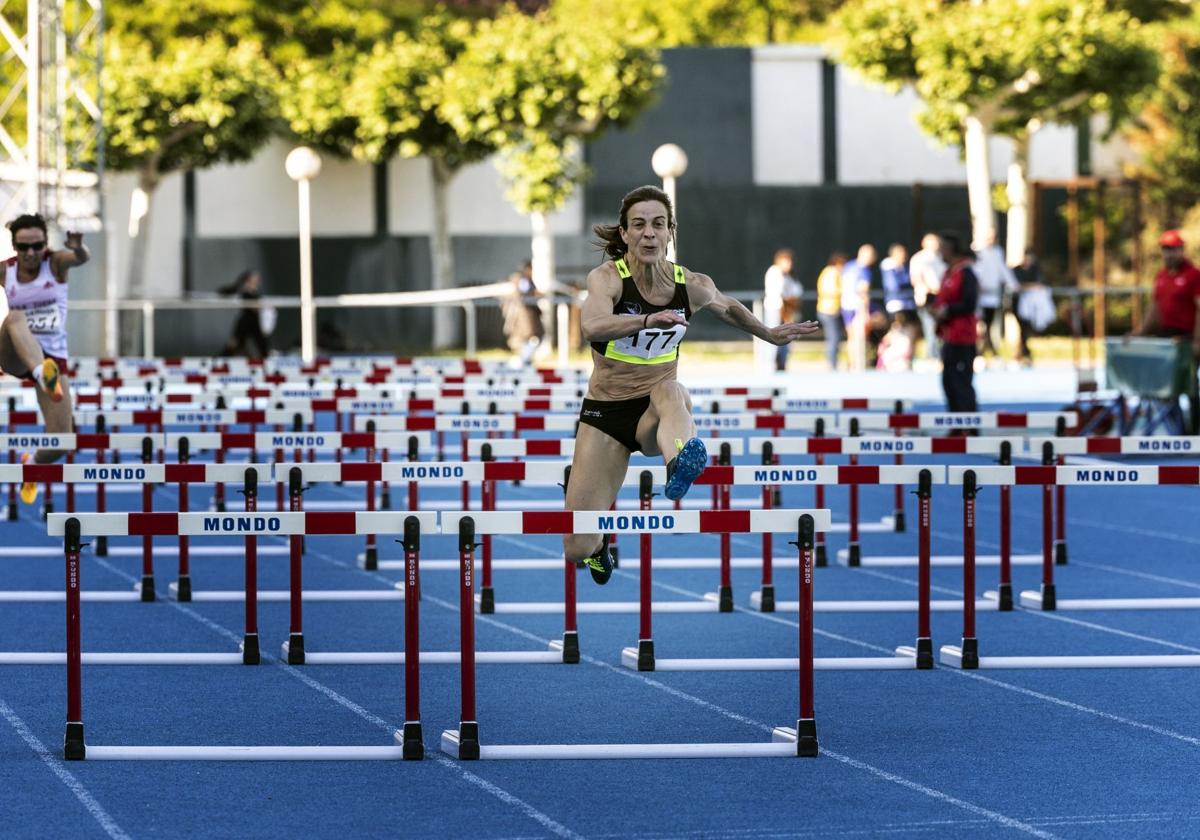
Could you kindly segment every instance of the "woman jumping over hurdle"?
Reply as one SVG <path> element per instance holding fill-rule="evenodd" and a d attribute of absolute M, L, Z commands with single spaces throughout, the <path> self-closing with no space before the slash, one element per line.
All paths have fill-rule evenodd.
<path fill-rule="evenodd" d="M 567 510 L 606 510 L 612 505 L 624 480 L 632 451 L 663 455 L 667 467 L 666 498 L 681 499 L 708 463 L 708 454 L 692 420 L 690 394 L 676 379 L 679 348 L 693 313 L 707 309 L 727 323 L 778 347 L 820 330 L 816 321 L 792 322 L 769 329 L 737 301 L 720 292 L 709 277 L 668 261 L 666 255 L 676 228 L 669 196 L 654 186 L 640 186 L 622 199 L 618 224 L 593 227 L 607 260 L 588 275 L 581 321 L 583 337 L 591 343 L 594 367 L 581 409 L 566 502 Z M 586 564 L 598 585 L 607 583 L 614 569 L 606 535 L 574 534 L 563 537 L 566 561 Z"/>
<path fill-rule="evenodd" d="M 68 273 L 70 268 L 82 265 L 90 259 L 90 253 L 79 232 L 66 232 L 64 249 L 48 249 L 48 226 L 41 214 L 22 214 L 8 224 L 15 256 L 5 263 L 5 302 L 13 318 L 20 318 L 20 337 L 11 338 L 13 352 L 20 356 L 21 366 L 6 369 L 17 375 L 32 379 L 41 386 L 36 393 L 47 433 L 70 433 L 73 429 L 71 393 L 65 376 L 67 365 L 67 325 Z M 59 460 L 65 453 L 58 450 L 38 450 L 32 458 L 36 463 L 45 464 Z M 38 484 L 26 481 L 21 487 L 20 496 L 24 503 L 31 504 L 37 499 Z M 28 462 L 31 456 L 26 452 L 21 461 Z M 36 347 L 37 362 L 33 362 Z"/>

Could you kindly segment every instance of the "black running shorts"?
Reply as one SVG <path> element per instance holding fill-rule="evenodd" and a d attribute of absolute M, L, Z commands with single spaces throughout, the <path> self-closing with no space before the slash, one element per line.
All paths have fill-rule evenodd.
<path fill-rule="evenodd" d="M 594 427 L 617 441 L 631 452 L 641 451 L 641 447 L 636 438 L 639 421 L 650 405 L 649 395 L 643 397 L 617 401 L 583 400 L 579 419 L 580 423 Z"/>

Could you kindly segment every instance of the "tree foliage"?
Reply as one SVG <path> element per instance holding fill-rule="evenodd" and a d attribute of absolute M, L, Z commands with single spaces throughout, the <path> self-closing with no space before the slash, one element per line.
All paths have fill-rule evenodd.
<path fill-rule="evenodd" d="M 582 21 L 602 21 L 614 31 L 630 32 L 647 30 L 653 33 L 655 43 L 660 47 L 757 45 L 765 43 L 818 40 L 820 27 L 845 0 L 652 0 L 556 0 L 552 5 L 553 12 Z"/>
<path fill-rule="evenodd" d="M 1200 202 L 1200 146 L 1195 139 L 1200 136 L 1200 75 L 1195 70 L 1200 64 L 1200 12 L 1161 31 L 1163 71 L 1159 84 L 1155 87 L 1130 134 L 1136 149 L 1141 153 L 1143 170 L 1149 175 L 1153 207 L 1165 212 L 1164 224 L 1172 224 L 1177 211 Z"/>
<path fill-rule="evenodd" d="M 466 49 L 446 73 L 439 110 L 461 137 L 473 139 L 508 151 L 502 166 L 510 185 L 510 198 L 522 212 L 544 212 L 558 208 L 586 175 L 586 167 L 572 151 L 575 142 L 596 136 L 609 127 L 627 124 L 651 103 L 664 72 L 654 51 L 638 35 L 629 36 L 618 28 L 594 27 L 588 38 L 577 37 L 576 18 L 556 12 L 528 16 L 511 11 L 479 24 Z"/>
<path fill-rule="evenodd" d="M 426 19 L 416 37 L 399 32 L 388 42 L 379 44 L 355 67 L 350 87 L 344 93 L 346 108 L 357 122 L 353 149 L 356 156 L 364 160 L 381 161 L 396 155 L 411 157 L 423 155 L 438 159 L 451 170 L 485 159 L 497 149 L 493 139 L 482 133 L 469 135 L 458 131 L 444 113 L 445 79 L 463 54 L 473 29 L 469 21 L 440 14 Z M 466 110 L 463 117 L 473 118 L 476 112 Z"/>
<path fill-rule="evenodd" d="M 110 34 L 106 42 L 106 71 L 102 79 L 105 104 L 104 121 L 107 134 L 107 165 L 117 171 L 139 170 L 153 184 L 162 173 L 209 166 L 221 162 L 248 160 L 269 138 L 277 127 L 275 71 L 252 40 L 231 48 L 219 38 L 176 40 L 168 61 L 144 41 Z"/>
<path fill-rule="evenodd" d="M 1071 122 L 1089 113 L 1108 113 L 1115 124 L 1127 118 L 1137 97 L 1157 76 L 1157 55 L 1144 39 L 1139 19 L 1101 0 L 1030 0 L 1020 3 L 991 0 L 982 3 L 893 0 L 854 0 L 837 17 L 840 59 L 868 78 L 895 88 L 911 82 L 925 104 L 918 120 L 925 131 L 946 144 L 961 144 L 965 117 L 985 111 L 994 132 L 1014 135 L 1024 131 L 1031 120 Z"/>

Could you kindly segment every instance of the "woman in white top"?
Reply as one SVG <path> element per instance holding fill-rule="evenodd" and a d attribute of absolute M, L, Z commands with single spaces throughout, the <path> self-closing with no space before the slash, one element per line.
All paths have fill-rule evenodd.
<path fill-rule="evenodd" d="M 65 249 L 56 251 L 48 250 L 47 222 L 38 214 L 24 214 L 9 224 L 15 256 L 5 263 L 5 304 L 21 320 L 22 342 L 31 342 L 19 367 L 9 367 L 7 361 L 0 362 L 9 372 L 35 379 L 41 386 L 36 393 L 47 433 L 68 433 L 72 431 L 72 407 L 68 384 L 64 375 L 67 365 L 67 275 L 70 268 L 87 262 L 90 255 L 78 232 L 67 232 Z M 65 454 L 58 450 L 39 450 L 33 458 L 38 463 L 52 463 Z M 37 484 L 27 483 L 21 488 L 21 498 L 28 505 L 37 499 Z"/>

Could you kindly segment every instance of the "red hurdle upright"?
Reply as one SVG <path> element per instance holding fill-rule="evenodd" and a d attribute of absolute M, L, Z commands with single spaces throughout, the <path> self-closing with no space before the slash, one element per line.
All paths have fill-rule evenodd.
<path fill-rule="evenodd" d="M 145 602 L 152 602 L 156 598 L 153 565 L 153 537 L 148 534 L 143 536 L 142 559 L 141 600 Z M 143 512 L 152 512 L 152 501 L 153 485 L 147 482 L 142 485 Z M 144 437 L 142 443 L 142 464 L 148 464 L 153 463 L 153 443 L 150 437 Z"/>
<path fill-rule="evenodd" d="M 640 558 L 639 563 L 639 635 L 637 653 L 637 671 L 655 671 L 654 645 L 652 631 L 652 537 L 650 533 L 641 533 L 639 537 Z M 651 471 L 643 471 L 639 476 L 639 508 L 644 511 L 650 510 L 653 497 L 653 477 Z"/>
<path fill-rule="evenodd" d="M 420 536 L 419 520 L 414 517 L 406 517 L 404 524 L 403 544 L 405 567 L 405 719 L 402 732 L 402 754 L 404 759 L 414 760 L 423 758 L 424 754 L 420 714 L 420 692 L 419 595 L 418 591 Z"/>
<path fill-rule="evenodd" d="M 475 657 L 474 563 L 475 539 L 474 519 L 470 517 L 465 517 L 460 521 L 458 537 L 460 561 L 460 628 L 461 650 L 460 661 L 461 701 L 459 757 L 463 759 L 480 759 L 479 731 L 476 710 Z"/>
<path fill-rule="evenodd" d="M 65 535 L 67 650 L 67 717 L 64 746 L 64 757 L 68 760 L 82 760 L 85 756 L 85 747 L 82 717 L 82 674 L 80 586 L 81 567 L 80 562 L 81 544 L 80 523 L 73 519 L 67 522 Z"/>
<path fill-rule="evenodd" d="M 192 600 L 192 589 L 190 573 L 189 550 L 189 537 L 182 533 L 178 538 L 179 559 L 176 586 L 176 601 L 187 602 Z M 189 511 L 189 481 L 181 480 L 178 487 L 178 509 L 181 514 Z M 178 440 L 178 464 L 185 465 L 190 461 L 189 442 L 186 437 Z"/>
<path fill-rule="evenodd" d="M 933 669 L 933 652 L 931 626 L 931 513 L 932 475 L 929 470 L 922 470 L 919 474 L 918 489 L 919 545 L 918 568 L 918 637 L 916 641 L 916 668 L 921 669 Z"/>
<path fill-rule="evenodd" d="M 1051 611 L 1056 610 L 1056 601 L 1054 577 L 1053 540 L 1054 502 L 1055 485 L 1048 483 L 1042 485 L 1043 518 L 1042 525 L 1043 547 L 1043 577 L 1041 586 L 1042 610 Z M 1043 442 L 1042 466 L 1053 472 L 1055 460 L 1053 443 Z"/>
<path fill-rule="evenodd" d="M 243 664 L 252 665 L 260 664 L 260 650 L 257 620 L 257 535 L 246 535 L 245 540 L 245 573 L 244 577 L 245 595 L 245 629 L 242 648 L 243 656 Z M 256 470 L 246 469 L 244 475 L 244 508 L 246 513 L 257 512 L 258 478 Z"/>
<path fill-rule="evenodd" d="M 812 515 L 804 514 L 799 519 L 799 530 L 797 544 L 799 555 L 799 709 L 800 713 L 796 728 L 796 754 L 800 757 L 814 757 L 818 755 L 818 743 L 816 734 L 814 688 L 813 600 L 814 521 Z"/>
<path fill-rule="evenodd" d="M 977 489 L 975 472 L 969 469 L 964 475 L 962 492 L 963 496 L 963 629 L 961 647 L 962 656 L 961 667 L 965 669 L 978 669 L 978 642 L 976 634 L 975 594 L 976 548 L 976 501 Z"/>
<path fill-rule="evenodd" d="M 775 612 L 775 588 L 773 582 L 773 537 L 771 533 L 764 532 L 761 537 L 762 543 L 762 573 L 760 591 L 760 612 Z M 774 455 L 772 443 L 768 442 L 762 446 L 761 462 L 765 466 L 772 466 L 777 459 Z M 771 510 L 776 493 L 770 485 L 764 484 L 762 492 L 762 499 L 763 509 Z"/>
<path fill-rule="evenodd" d="M 304 664 L 305 658 L 302 607 L 302 536 L 294 534 L 289 536 L 290 558 L 290 625 L 288 647 L 288 665 Z M 293 512 L 302 511 L 302 473 L 299 467 L 294 467 L 289 470 L 288 482 L 289 510 Z"/>
<path fill-rule="evenodd" d="M 998 611 L 1011 611 L 1013 607 L 1011 575 L 1011 508 L 1012 486 L 1005 484 L 999 488 L 1000 521 L 1000 541 L 998 599 Z M 1010 443 L 1006 441 L 1000 445 L 999 465 L 1010 466 L 1012 462 L 1012 448 Z"/>

